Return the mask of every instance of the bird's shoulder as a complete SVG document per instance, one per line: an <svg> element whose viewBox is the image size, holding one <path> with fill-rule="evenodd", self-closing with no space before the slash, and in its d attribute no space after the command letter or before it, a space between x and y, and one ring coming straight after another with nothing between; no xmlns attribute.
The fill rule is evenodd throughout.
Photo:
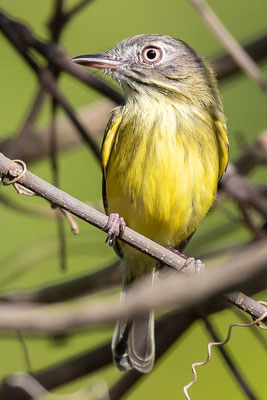
<svg viewBox="0 0 267 400"><path fill-rule="evenodd" d="M228 138L227 129L224 117L219 115L214 121L215 125L215 130L218 144L219 162L219 175L218 179L220 180L226 169L229 161L229 142Z"/></svg>
<svg viewBox="0 0 267 400"><path fill-rule="evenodd" d="M104 174L104 176L106 175L106 171L112 149L115 141L119 126L120 126L122 119L122 107L116 107L112 112L106 128L105 131L103 140L102 145L102 166Z"/></svg>

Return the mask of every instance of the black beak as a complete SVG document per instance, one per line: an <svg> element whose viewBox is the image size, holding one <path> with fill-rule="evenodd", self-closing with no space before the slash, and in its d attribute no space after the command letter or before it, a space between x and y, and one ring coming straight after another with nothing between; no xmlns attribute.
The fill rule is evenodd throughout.
<svg viewBox="0 0 267 400"><path fill-rule="evenodd" d="M121 65L121 62L114 60L110 58L106 55L98 54L91 54L87 55L83 55L72 58L72 62L73 62L80 65L101 69L119 69Z"/></svg>

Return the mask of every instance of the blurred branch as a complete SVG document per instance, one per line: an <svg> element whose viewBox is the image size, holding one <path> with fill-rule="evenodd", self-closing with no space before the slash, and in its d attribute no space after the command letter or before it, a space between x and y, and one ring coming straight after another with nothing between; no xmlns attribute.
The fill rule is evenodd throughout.
<svg viewBox="0 0 267 400"><path fill-rule="evenodd" d="M22 24L17 22L6 15L2 12L0 12L0 29L8 39L15 36L19 41L18 51L27 53L31 47L36 50L47 59L56 70L63 71L78 79L90 87L97 90L104 95L117 103L121 103L123 100L123 96L117 91L99 79L95 77L89 72L72 63L61 48L53 43L42 41L32 34L29 28Z"/></svg>
<svg viewBox="0 0 267 400"><path fill-rule="evenodd" d="M56 187L60 187L59 180L58 146L58 133L56 127L56 118L58 107L58 101L53 97L51 98L50 129L49 135L50 141L49 152L53 183ZM58 241L58 256L61 270L66 272L67 264L67 252L65 231L64 226L64 222L62 218L62 214L67 217L69 214L63 209L56 210L56 221ZM65 21L63 8L64 4L64 0L54 0L54 9L50 20L50 24L48 23L50 30L51 39L54 43L58 43L66 21ZM60 71L54 68L50 61L47 68L53 77L56 84L57 84L60 76Z"/></svg>
<svg viewBox="0 0 267 400"><path fill-rule="evenodd" d="M0 12L0 28L5 35L8 39L22 56L28 64L38 77L41 85L47 91L51 94L53 98L64 110L72 122L76 127L79 133L87 144L88 144L96 157L100 160L100 152L98 147L92 139L77 117L75 112L62 93L59 89L56 80L51 72L47 69L41 69L31 56L28 54L28 50L27 45L23 42L22 38L16 30L13 25L17 26L17 23L9 22L8 18L4 14ZM27 28L22 26L24 28L27 30Z"/></svg>
<svg viewBox="0 0 267 400"><path fill-rule="evenodd" d="M46 390L50 390L68 383L83 376L91 373L112 363L111 345L108 343L97 348L63 361L50 367L46 368L35 373L31 374ZM0 398L4 400L26 400L31 399L31 396L22 389L8 385L8 380L9 376L7 376L0 387Z"/></svg>
<svg viewBox="0 0 267 400"><path fill-rule="evenodd" d="M257 166L263 165L267 166L267 129L260 133L258 137L255 142L243 149L241 154L235 163L235 166L238 172L242 175L246 175Z"/></svg>
<svg viewBox="0 0 267 400"><path fill-rule="evenodd" d="M24 123L20 131L17 135L16 138L7 142L5 148L7 152L12 158L16 157L16 154L20 152L22 148L26 148L25 144L28 138L32 135L34 123L41 109L45 96L45 91L41 88L39 88L35 98Z"/></svg>
<svg viewBox="0 0 267 400"><path fill-rule="evenodd" d="M256 210L267 220L267 203L266 199L262 195L262 187L257 185L250 182L244 177L238 174L236 167L232 164L229 164L227 171L224 175L220 183L220 186L225 193L233 199L248 204Z"/></svg>
<svg viewBox="0 0 267 400"><path fill-rule="evenodd" d="M17 146L16 143L18 138L17 136L0 142L0 151L10 157L10 149L12 152L12 158L21 158L27 163L36 161L46 157L49 153L49 128L45 128L38 131L30 131L27 135L27 146ZM107 100L102 100L93 103L89 106L82 108L79 113L79 118L83 126L87 126L90 127L90 133L93 140L97 141L103 133L107 123L110 113L114 107L115 104ZM73 148L81 143L81 137L77 135L75 126L65 117L56 117L56 128L58 136L58 150L65 150Z"/></svg>
<svg viewBox="0 0 267 400"><path fill-rule="evenodd" d="M49 42L45 42L35 37L33 33L24 25L15 21L4 14L0 12L0 28L6 36L10 39L10 35L19 37L19 43L16 43L16 47L25 53L32 47L45 57L50 65L57 71L64 71L79 79L86 84L94 88L113 100L116 104L123 102L123 96L98 79L94 77L87 71L70 62L63 51L56 44ZM19 156L23 158L27 162L31 159L36 159L40 156L45 156L47 147L42 145L46 140L42 140L42 136L40 137L34 132L30 133L29 148L21 148ZM219 80L224 79L224 77L237 72L238 67L231 55L227 54L214 60L214 65L215 71ZM255 60L260 60L267 56L267 46L263 45L267 42L267 35L263 36L250 43L245 47ZM95 115L93 124L97 119L97 124L101 125L98 134L103 132L107 122L108 116L113 107L106 108L108 104L103 102L103 111L99 105L97 111L100 115ZM60 125L58 129L60 137L58 141L59 149L70 147L79 142L69 135L63 139L60 133ZM16 139L12 139L0 144L0 150L9 156L10 154L7 150L8 143L16 147ZM70 117L82 135L85 134L83 127L79 126L75 120L73 109ZM94 126L89 122L87 126L91 126L93 137L95 132ZM63 107L68 114L67 103ZM12 153L12 158L18 156ZM34 147L31 143L38 144ZM33 153L35 148L36 155ZM27 152L26 157L23 154ZM41 133L45 133L44 129Z"/></svg>
<svg viewBox="0 0 267 400"><path fill-rule="evenodd" d="M220 56L213 57L210 62L214 69L220 84L226 79L235 75L242 70L239 65L234 58L229 52L228 54L224 54ZM248 43L243 45L243 47L246 52L254 61L259 62L267 57L267 35L263 33L263 35L256 39Z"/></svg>
<svg viewBox="0 0 267 400"><path fill-rule="evenodd" d="M17 303L48 303L61 302L78 297L95 293L108 288L121 282L121 274L119 268L120 261L116 261L110 266L84 276L62 283L51 285L50 286L29 292L16 292L0 296L0 302Z"/></svg>
<svg viewBox="0 0 267 400"><path fill-rule="evenodd" d="M172 278L172 282L161 282L162 296L155 291L157 284L152 288L147 288L138 295L137 289L137 298L133 300L128 296L130 302L119 308L117 303L110 302L104 309L100 304L92 310L91 317L88 309L85 320L84 310L80 316L79 324L96 323L113 320L120 317L124 317L143 310L145 306L149 309L153 307L167 306L178 303L184 307L188 307L197 302L206 300L209 296L221 294L226 291L242 287L242 283L247 283L256 276L261 278L261 285L266 279L266 262L267 248L264 249L265 241L261 241L245 249L231 261L230 265L215 271L210 271L197 278L197 287L195 287L196 280L194 276L187 278L181 276ZM82 219L103 230L107 223L108 217L96 210L65 193L27 171L18 182L22 185L62 208L72 213ZM3 322L6 317L6 328L22 328L15 323L26 323L23 327L27 329L27 315L29 326L37 330L44 329L55 331L75 327L78 319L76 314L74 320L63 312L61 322L59 317L51 324L52 313L47 321L41 317L42 310L36 313L36 309L29 307L20 311L15 309L1 309L3 314L0 318L0 326L4 327ZM185 260L163 247L126 227L123 235L122 240L170 267L180 271L184 264ZM3 177L12 173L12 177L21 175L21 167L0 154L0 172ZM10 320L10 311L17 312L17 318ZM32 316L37 317L39 312L42 321L31 320ZM187 296L188 291L195 295ZM258 317L256 308L254 315ZM199 283L204 279L203 286ZM190 291L190 280L192 286Z"/></svg>
<svg viewBox="0 0 267 400"><path fill-rule="evenodd" d="M112 363L111 345L108 343L97 348L72 358L51 366L32 375L40 384L48 390L54 389L81 377L89 374ZM195 319L194 313L190 313L172 312L158 319L155 326L156 336L156 358L158 359L182 334L192 323ZM0 388L0 398L7 400L28 400L29 396L23 391L13 387L8 386L8 382L5 378ZM144 376L136 371L132 371L123 376L123 388L121 384L115 384L116 388L110 389L114 394L122 391L126 391L129 386L129 377L134 376L135 381Z"/></svg>
<svg viewBox="0 0 267 400"><path fill-rule="evenodd" d="M213 268L202 274L186 276L182 274L173 273L170 279L156 281L152 288L147 281L142 281L133 286L124 304L120 304L117 300L109 299L105 301L97 301L76 306L55 307L51 306L43 307L22 304L18 305L0 304L0 329L10 330L16 329L39 332L59 333L68 332L84 326L106 323L119 319L128 319L135 315L141 315L150 308L160 309L173 306L179 311L185 312L193 307L213 301L223 294L235 290L248 290L265 287L267 282L267 252L266 239L249 246L236 255L219 268ZM254 317L258 318L266 312L266 308L257 302L241 293L237 293L237 299L234 298L235 294L230 294L225 297L238 304L244 310Z"/></svg>
<svg viewBox="0 0 267 400"><path fill-rule="evenodd" d="M22 213L29 216L42 218L49 219L47 218L55 219L55 213L53 210L45 208L38 207L38 208L29 207L25 206L19 202L17 202L2 193L0 193L0 203L1 203L7 207L17 212Z"/></svg>
<svg viewBox="0 0 267 400"><path fill-rule="evenodd" d="M222 43L232 56L233 58L240 67L252 80L256 82L265 95L267 93L267 82L264 77L257 65L244 49L235 39L229 32L218 17L207 3L203 0L190 0L192 4L196 7L203 19L220 41Z"/></svg>

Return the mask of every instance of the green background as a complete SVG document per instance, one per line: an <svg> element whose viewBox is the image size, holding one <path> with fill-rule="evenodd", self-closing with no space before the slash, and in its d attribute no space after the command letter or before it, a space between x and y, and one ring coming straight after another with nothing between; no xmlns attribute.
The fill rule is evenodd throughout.
<svg viewBox="0 0 267 400"><path fill-rule="evenodd" d="M63 274L58 267L56 226L54 221L36 219L9 210L0 204L1 225L0 238L1 249L0 258L0 288L5 291L35 287L65 280L87 273L108 264L115 259L114 252L104 244L105 234L80 221L81 234L75 238L66 226L68 250L68 270ZM204 24L194 8L185 0L167 0L160 2L137 0L132 2L120 0L96 0L73 19L64 31L61 42L67 53L72 57L80 54L100 52L113 46L122 39L141 33L158 33L171 35L186 41L202 55L208 57L219 53L223 50L221 45ZM184 399L182 389L191 379L191 363L204 360L206 356L206 347L209 340L201 323L196 323L166 354L153 370L127 398L132 399ZM266 126L266 98L255 84L243 75L225 82L220 88L228 124L232 160L236 159L240 150L240 137L244 143L251 143ZM1 65L0 82L0 131L1 139L17 133L24 120L25 114L37 89L37 81L22 59L8 43L4 37L0 36ZM59 155L60 187L84 202L97 203L101 197L101 171L95 160L84 146ZM112 326L102 330L79 333L60 341L41 337L25 337L33 370L41 368L83 351L111 337ZM254 38L266 29L267 2L263 0L223 0L208 1L237 40L244 41ZM239 218L238 211L234 205L226 203L224 207L211 213L202 224L187 252L192 255L250 238L250 234L244 229L238 228ZM250 329L235 328L231 342L228 346L259 398L263 399L266 392L266 355ZM191 399L244 399L215 350L211 363L199 369L199 380L190 390ZM53 1L19 0L0 0L0 7L14 17L26 23L43 38L49 38L46 24L53 7ZM4 376L13 371L22 371L26 369L21 346L15 335L0 332L0 375ZM77 109L102 96L68 76L61 76L60 86L74 107ZM223 338L227 335L228 324L239 319L232 311L226 311L211 318ZM42 199L18 197L11 188L1 189L15 200L32 207L45 205ZM48 160L30 166L31 171L46 179L51 181L51 171ZM96 381L103 379L109 384L121 375L113 366L95 374ZM56 393L70 393L89 383L86 377L56 391ZM38 126L42 127L49 122L49 102L38 120ZM266 171L259 169L250 177L256 182L266 182ZM215 234L219 231L226 233L219 239ZM67 6L73 5L76 1L66 1ZM267 68L262 67L266 77Z"/></svg>

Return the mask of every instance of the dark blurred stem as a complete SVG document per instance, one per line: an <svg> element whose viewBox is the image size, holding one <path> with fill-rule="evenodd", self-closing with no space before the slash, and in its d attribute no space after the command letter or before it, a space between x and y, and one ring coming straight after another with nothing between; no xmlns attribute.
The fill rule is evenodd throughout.
<svg viewBox="0 0 267 400"><path fill-rule="evenodd" d="M230 369L232 378L234 379L239 386L240 390L245 394L246 398L253 400L257 400L257 396L253 392L251 388L249 387L247 379L243 377L241 373L240 368L235 365L236 363L232 358L227 350L222 346L218 346L218 349L225 363L228 367ZM209 319L206 315L202 315L203 320L207 331L211 337L215 342L222 342L218 335L214 327L211 323Z"/></svg>
<svg viewBox="0 0 267 400"><path fill-rule="evenodd" d="M33 370L32 368L29 354L25 339L24 338L22 332L19 330L17 330L17 336L22 348L24 361L25 363L27 372L31 373Z"/></svg>
<svg viewBox="0 0 267 400"><path fill-rule="evenodd" d="M51 120L50 143L50 155L52 171L53 181L54 186L59 187L59 172L57 156L57 143L56 122L56 118L57 104L56 100L52 97L51 104ZM59 248L59 253L60 267L62 271L66 270L67 261L66 250L66 241L64 227L64 220L59 212L56 213L57 216L56 221L58 234Z"/></svg>

